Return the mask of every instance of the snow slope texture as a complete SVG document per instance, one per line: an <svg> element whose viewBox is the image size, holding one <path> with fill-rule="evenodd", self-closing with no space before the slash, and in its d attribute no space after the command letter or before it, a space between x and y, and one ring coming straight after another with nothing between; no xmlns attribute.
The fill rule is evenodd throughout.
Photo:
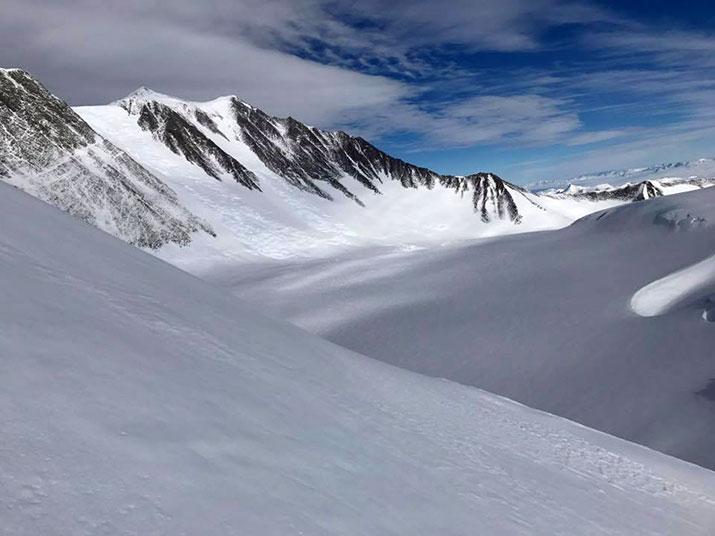
<svg viewBox="0 0 715 536"><path fill-rule="evenodd" d="M601 534L709 536L715 529L715 473L477 390L409 373L352 353L281 322L269 320L219 290L7 186L0 184L0 402L0 527L5 535L189 534L332 535Z"/></svg>

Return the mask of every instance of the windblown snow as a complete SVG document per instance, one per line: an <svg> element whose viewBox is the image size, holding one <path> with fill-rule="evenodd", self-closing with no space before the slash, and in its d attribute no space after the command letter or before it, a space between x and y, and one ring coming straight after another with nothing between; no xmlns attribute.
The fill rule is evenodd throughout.
<svg viewBox="0 0 715 536"><path fill-rule="evenodd" d="M3 424L0 452L0 524L7 535L128 534L277 534L545 534L711 535L715 529L715 473L475 389L410 373L345 350L284 323L265 318L226 293L0 183L0 300L13 306L0 308L0 419Z"/></svg>

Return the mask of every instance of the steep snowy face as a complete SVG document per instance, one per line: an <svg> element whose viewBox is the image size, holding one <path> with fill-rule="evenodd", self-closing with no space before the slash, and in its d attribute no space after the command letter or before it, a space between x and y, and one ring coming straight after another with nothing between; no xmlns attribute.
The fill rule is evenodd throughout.
<svg viewBox="0 0 715 536"><path fill-rule="evenodd" d="M498 536L614 536L711 536L715 527L715 473L473 388L404 371L355 354L284 323L264 317L223 291L86 226L5 184L0 184L0 301L14 307L0 307L0 421L3 427L0 454L0 523L4 535L57 536L88 534L166 535L357 536L372 535L459 536L476 533Z"/></svg>
<svg viewBox="0 0 715 536"><path fill-rule="evenodd" d="M212 157L235 161L241 158L237 155L227 155L208 140L207 135L217 136L227 141L236 140L245 145L266 168L296 188L330 200L343 196L363 207L365 195L383 193L385 182L394 181L406 188L433 188L437 184L461 194L470 191L473 209L484 222L499 220L521 223L521 214L511 192L521 189L493 174L480 173L464 177L441 175L425 168L413 165L384 153L362 138L353 136L341 131L327 131L306 125L291 117L283 118L273 117L233 96L220 98L206 103L187 102L143 88L115 103L134 116L141 127L152 132L175 153L181 154L215 178L214 166L205 164ZM257 187L255 175L248 170L235 180L249 187ZM244 168L241 162L236 167Z"/></svg>
<svg viewBox="0 0 715 536"><path fill-rule="evenodd" d="M65 103L51 94L25 71L0 69L0 178L81 219L134 245L151 248L158 248L168 243L184 245L191 241L193 233L200 231L212 233L208 226L179 205L174 191L121 150L101 137Z"/></svg>

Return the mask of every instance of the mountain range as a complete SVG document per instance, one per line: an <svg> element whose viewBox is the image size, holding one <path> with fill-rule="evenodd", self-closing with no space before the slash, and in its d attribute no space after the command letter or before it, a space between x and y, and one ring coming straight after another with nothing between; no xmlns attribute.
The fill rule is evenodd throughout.
<svg viewBox="0 0 715 536"><path fill-rule="evenodd" d="M581 175L564 179L546 179L533 182L527 186L530 190L539 191L547 189L563 189L571 185L587 187L592 187L602 185L619 186L627 183L636 184L647 180L671 182L682 182L697 186L711 183L715 177L715 159L709 158L701 158L696 160L679 162L663 163L645 167L611 170Z"/></svg>
<svg viewBox="0 0 715 536"><path fill-rule="evenodd" d="M535 193L486 171L464 176L444 175L388 155L358 136L310 127L293 118L275 118L231 95L206 102L190 102L142 88L111 105L70 108L24 71L13 69L0 71L0 111L5 125L0 137L0 178L134 245L160 250L158 254L179 263L191 258L213 263L240 258L284 258L340 250L351 245L396 245L410 247L528 231L562 227L591 212L618 204L681 191L684 183L643 181L625 186L552 190ZM175 253L179 246L189 246L196 254Z"/></svg>

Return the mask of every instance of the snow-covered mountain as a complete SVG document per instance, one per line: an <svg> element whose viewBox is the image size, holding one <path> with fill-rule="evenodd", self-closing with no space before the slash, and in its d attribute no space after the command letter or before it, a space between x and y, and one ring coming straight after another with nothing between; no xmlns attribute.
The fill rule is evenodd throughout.
<svg viewBox="0 0 715 536"><path fill-rule="evenodd" d="M324 260L296 261L237 267L203 275L273 315L284 318L351 349L401 367L479 387L715 469L715 393L711 385L715 374L715 325L710 323L715 297L715 273L711 259L715 249L715 187L636 203L628 203L587 216L563 230L516 235L494 240L407 252L384 248L353 251Z"/></svg>
<svg viewBox="0 0 715 536"><path fill-rule="evenodd" d="M168 243L187 245L196 232L211 233L211 228L181 206L172 190L123 151L96 133L65 103L51 94L40 84L25 72L17 69L0 69L0 178L134 245L151 248L158 248Z"/></svg>
<svg viewBox="0 0 715 536"><path fill-rule="evenodd" d="M407 372L345 350L287 324L266 318L221 290L85 225L5 184L0 184L0 299L13 307L0 307L0 418L3 427L0 454L0 524L7 535L130 534L362 535L366 534L461 535L477 532L493 535L649 535L710 536L715 528L715 473L479 390Z"/></svg>
<svg viewBox="0 0 715 536"><path fill-rule="evenodd" d="M275 118L231 95L206 102L188 102L143 88L109 106L77 107L77 112L96 130L122 148L176 190L181 203L211 223L218 236L215 240L204 237L194 241L188 254L166 247L159 253L164 259L194 271L218 264L233 264L251 259L325 256L350 247L382 245L410 247L521 232L562 227L590 212L622 203L623 199L594 200L582 198L536 195L491 173L477 173L462 177L442 175L391 157L357 136L311 128L292 118Z"/></svg>
<svg viewBox="0 0 715 536"><path fill-rule="evenodd" d="M201 264L230 263L250 257L273 258L325 256L350 246L393 246L410 247L562 227L589 213L623 203L642 200L699 187L679 181L644 182L586 191L553 190L536 194L488 172L459 177L440 174L387 155L363 139L340 132L325 131L305 125L294 118L275 118L231 95L207 102L189 102L143 88L109 106L76 108L79 114L101 133L123 148L177 190L180 200L215 226L220 239L193 246L193 253L159 253L172 262L193 270L198 258Z"/></svg>
<svg viewBox="0 0 715 536"><path fill-rule="evenodd" d="M715 179L693 178L666 178L647 180L636 183L627 182L616 186L609 184L600 184L593 186L587 186L572 184L564 188L554 188L540 191L538 195L562 199L571 199L595 201L603 201L610 200L626 202L633 202L642 201L666 195L672 195L707 188L715 185Z"/></svg>
<svg viewBox="0 0 715 536"><path fill-rule="evenodd" d="M272 172L297 188L331 200L337 195L344 196L363 206L362 198L366 193L379 194L383 181L397 181L405 188L433 188L437 183L461 193L469 192L474 208L485 222L496 219L520 220L513 194L524 190L492 174L479 173L466 177L442 176L428 169L412 165L390 156L358 137L353 137L342 131L326 131L308 126L291 117L285 118L273 117L233 96L220 98L206 103L188 102L142 88L116 103L137 119L138 125L178 154L215 176L212 167L198 157L197 152L237 164L234 158L217 147L208 137L215 135L229 141L241 142ZM250 188L257 187L255 175L243 167L243 174L235 180Z"/></svg>
<svg viewBox="0 0 715 536"><path fill-rule="evenodd" d="M462 177L443 175L389 156L361 138L311 127L291 118L275 118L233 96L200 103L184 101L143 88L109 106L77 107L76 114L23 71L5 70L0 92L5 128L0 134L0 175L9 182L133 244L159 249L165 259L190 269L253 259L324 256L352 246L417 246L561 227L590 212L644 197L640 185L613 195L554 192L538 195L506 181L492 173L477 173Z"/></svg>

